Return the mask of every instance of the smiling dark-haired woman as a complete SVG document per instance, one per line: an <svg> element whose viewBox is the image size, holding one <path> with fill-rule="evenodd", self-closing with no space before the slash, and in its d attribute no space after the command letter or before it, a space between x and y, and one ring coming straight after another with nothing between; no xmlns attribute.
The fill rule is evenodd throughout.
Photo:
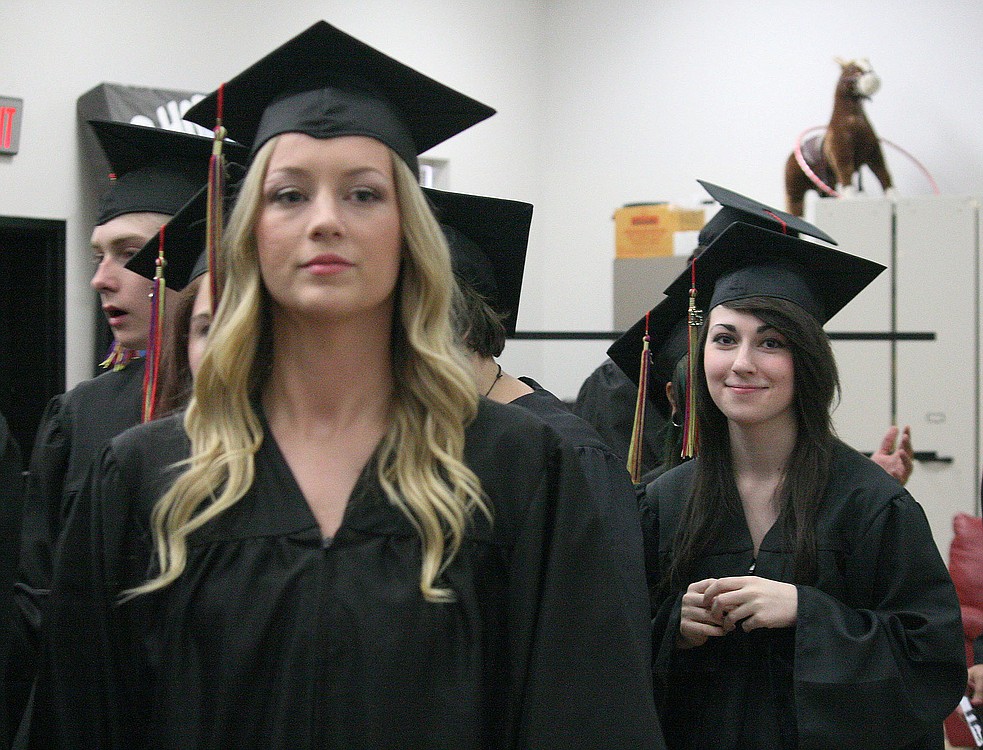
<svg viewBox="0 0 983 750"><path fill-rule="evenodd" d="M878 265L793 235L738 221L724 230L667 293L685 297L693 287L697 303L707 312L700 336L693 384L699 455L648 484L642 503L655 616L654 669L667 745L672 748L943 748L942 721L958 703L966 682L958 600L921 507L896 480L835 437L829 414L839 387L835 359L822 325L884 269Z"/></svg>

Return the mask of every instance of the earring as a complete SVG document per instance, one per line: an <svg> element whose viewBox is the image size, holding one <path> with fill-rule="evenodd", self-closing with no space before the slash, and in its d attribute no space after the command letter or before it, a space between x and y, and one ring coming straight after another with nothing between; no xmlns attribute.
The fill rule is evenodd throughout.
<svg viewBox="0 0 983 750"><path fill-rule="evenodd" d="M681 421L677 423L678 414L675 410L671 414L670 419L671 425L680 429L683 425Z"/></svg>

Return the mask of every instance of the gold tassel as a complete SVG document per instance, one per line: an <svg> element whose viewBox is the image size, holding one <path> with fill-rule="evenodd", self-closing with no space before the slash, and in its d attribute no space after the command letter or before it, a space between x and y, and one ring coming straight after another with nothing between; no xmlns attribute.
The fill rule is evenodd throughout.
<svg viewBox="0 0 983 750"><path fill-rule="evenodd" d="M687 318L688 326L688 365L687 370L681 457L685 459L694 457L697 453L698 437L698 428L693 400L693 388L696 378L697 354L699 331L703 321L702 313L696 306L696 292L695 283L691 286Z"/></svg>
<svg viewBox="0 0 983 750"><path fill-rule="evenodd" d="M209 164L206 218L206 252L207 252L212 311L214 315L218 304L220 287L217 270L219 253L221 249L224 217L223 212L225 169L225 162L223 154L223 145L227 132L222 123L224 103L224 83L219 86L216 119L214 131L213 151Z"/></svg>

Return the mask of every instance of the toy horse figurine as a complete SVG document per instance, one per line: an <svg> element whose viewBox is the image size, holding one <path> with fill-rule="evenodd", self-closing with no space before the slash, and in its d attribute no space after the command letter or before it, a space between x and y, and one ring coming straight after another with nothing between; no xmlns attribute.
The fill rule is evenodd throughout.
<svg viewBox="0 0 983 750"><path fill-rule="evenodd" d="M863 100L869 98L880 88L880 80L866 59L847 61L836 58L842 70L835 92L833 112L824 135L817 135L802 141L788 158L785 171L786 202L788 212L799 216L803 214L805 192L809 189L818 187L829 195L848 195L853 192L852 177L865 163L877 178L886 194L893 194L891 177L886 167L879 140L863 110ZM799 158L806 164L804 170ZM819 183L814 182L811 171Z"/></svg>

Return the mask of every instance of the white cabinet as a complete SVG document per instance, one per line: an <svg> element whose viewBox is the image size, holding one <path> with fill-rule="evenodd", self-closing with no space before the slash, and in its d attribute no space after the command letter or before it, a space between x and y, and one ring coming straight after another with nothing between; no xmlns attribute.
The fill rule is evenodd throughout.
<svg viewBox="0 0 983 750"><path fill-rule="evenodd" d="M890 423L910 424L918 461L907 488L925 509L941 552L947 556L954 513L979 511L980 479L980 294L979 244L981 219L977 199L958 196L933 196L892 200L881 198L826 199L815 202L810 219L837 240L843 250L883 263L889 269L827 324L838 361L843 395L833 419L841 439L862 451L873 452Z"/></svg>

